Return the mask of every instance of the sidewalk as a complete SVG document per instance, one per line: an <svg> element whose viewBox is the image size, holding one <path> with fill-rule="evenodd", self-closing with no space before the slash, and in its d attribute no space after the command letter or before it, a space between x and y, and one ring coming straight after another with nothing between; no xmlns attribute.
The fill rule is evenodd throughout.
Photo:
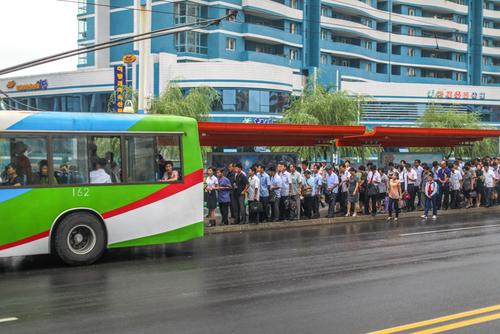
<svg viewBox="0 0 500 334"><path fill-rule="evenodd" d="M379 214L374 217L372 216L359 215L355 217L351 217L339 216L333 219L326 218L322 218L306 220L275 222L256 224L232 225L226 225L222 226L208 227L208 221L206 220L205 234L213 234L233 232L253 231L273 229L280 229L333 224L346 223L386 221L387 217L387 214ZM494 212L498 213L498 221L500 224L500 206L497 206L489 208L477 208L467 209L443 210L438 212L438 221L440 216L459 215L464 215L480 213ZM413 212L400 214L400 219L420 217L424 212L419 210Z"/></svg>

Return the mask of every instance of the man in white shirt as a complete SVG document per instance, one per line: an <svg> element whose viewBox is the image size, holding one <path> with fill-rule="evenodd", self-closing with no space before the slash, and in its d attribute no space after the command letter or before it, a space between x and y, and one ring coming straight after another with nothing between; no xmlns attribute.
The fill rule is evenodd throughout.
<svg viewBox="0 0 500 334"><path fill-rule="evenodd" d="M90 183L93 184L101 184L112 183L111 177L110 175L106 173L105 169L104 169L107 163L108 162L104 159L99 159L96 164L96 168L95 170L90 172Z"/></svg>
<svg viewBox="0 0 500 334"><path fill-rule="evenodd" d="M462 178L463 180L462 174L459 169L459 165L454 163L450 178L451 196L451 209L458 209L459 207L459 195L462 183Z"/></svg>
<svg viewBox="0 0 500 334"><path fill-rule="evenodd" d="M406 191L409 195L409 198L407 204L407 211L414 211L415 209L415 190L416 190L415 186L417 182L417 171L413 168L412 168L410 164L407 163L405 167L406 171L405 180L406 187Z"/></svg>
<svg viewBox="0 0 500 334"><path fill-rule="evenodd" d="M415 192L418 199L417 207L420 207L422 203L422 191L421 193L422 187L422 178L423 170L424 170L421 164L421 160L417 159L414 162L414 167L417 173L417 181L415 185Z"/></svg>
<svg viewBox="0 0 500 334"><path fill-rule="evenodd" d="M256 167L251 167L248 172L249 177L248 180L249 184L248 189L248 205L250 209L254 202L259 202L260 198L260 180L256 173ZM249 208L249 223L253 224L257 224L259 219L259 212L255 211L251 211Z"/></svg>
<svg viewBox="0 0 500 334"><path fill-rule="evenodd" d="M495 182L498 181L498 180L492 167L490 167L488 163L484 163L484 177L485 197L486 207L491 207L493 204L493 193L495 185Z"/></svg>
<svg viewBox="0 0 500 334"><path fill-rule="evenodd" d="M280 201L279 205L280 221L287 220L290 218L290 212L289 207L286 202L289 201L290 191L292 181L291 178L291 174L287 170L285 163L281 162L278 165L279 177L281 178L282 186L280 189L281 193Z"/></svg>
<svg viewBox="0 0 500 334"><path fill-rule="evenodd" d="M379 185L381 181L381 177L375 165L370 165L370 170L367 175L367 188L365 196L367 196L369 200L365 200L365 214L369 213L368 206L371 200L371 212L372 216L375 216L377 212L377 202L379 191Z"/></svg>

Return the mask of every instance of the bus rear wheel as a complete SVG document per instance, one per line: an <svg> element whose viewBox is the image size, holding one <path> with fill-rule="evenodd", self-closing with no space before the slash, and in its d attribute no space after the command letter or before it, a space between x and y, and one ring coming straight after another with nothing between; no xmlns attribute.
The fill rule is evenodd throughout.
<svg viewBox="0 0 500 334"><path fill-rule="evenodd" d="M80 212L70 214L64 218L57 228L55 235L54 247L57 255L66 264L75 266L92 264L102 256L106 248L106 236L104 228L99 219L90 213Z"/></svg>

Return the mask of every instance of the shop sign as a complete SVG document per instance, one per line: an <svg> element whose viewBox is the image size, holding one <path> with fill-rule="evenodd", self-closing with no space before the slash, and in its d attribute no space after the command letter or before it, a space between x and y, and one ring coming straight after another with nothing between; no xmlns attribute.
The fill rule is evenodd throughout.
<svg viewBox="0 0 500 334"><path fill-rule="evenodd" d="M486 93L484 92L471 91L451 90L436 90L432 89L428 91L427 96L428 98L445 99L450 99L473 100L482 100L486 99Z"/></svg>
<svg viewBox="0 0 500 334"><path fill-rule="evenodd" d="M34 83L24 84L16 84L16 82L12 80L8 81L7 84L7 88L11 89L15 87L17 91L39 90L47 90L48 88L48 81L45 79L41 79Z"/></svg>
<svg viewBox="0 0 500 334"><path fill-rule="evenodd" d="M137 59L137 56L133 54L128 54L124 56L123 55L122 61L126 64L130 64L134 63Z"/></svg>
<svg viewBox="0 0 500 334"><path fill-rule="evenodd" d="M124 91L126 84L126 67L123 65L114 66L114 81L115 97L114 110L119 113L123 112L124 108L125 100Z"/></svg>

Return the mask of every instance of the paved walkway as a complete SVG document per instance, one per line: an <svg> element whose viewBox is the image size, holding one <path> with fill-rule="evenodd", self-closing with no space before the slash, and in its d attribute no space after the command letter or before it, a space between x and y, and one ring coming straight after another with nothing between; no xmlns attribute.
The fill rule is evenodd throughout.
<svg viewBox="0 0 500 334"><path fill-rule="evenodd" d="M387 219L387 213L380 213L375 216L367 215L359 215L355 217L351 217L339 216L333 219L326 218L322 218L306 220L287 221L262 223L258 224L229 225L210 227L208 227L208 220L206 220L205 234L211 234L233 232L252 231L274 229L293 228L307 226L325 225L330 224L363 222L376 221L383 221ZM497 207L486 208L456 209L442 210L438 212L438 221L440 216L450 216L455 215L463 217L463 215L493 212L498 213L500 222L500 206L495 206ZM420 210L407 213L405 212L400 214L400 219L413 218L419 218L424 212ZM326 215L326 211L322 212L322 216Z"/></svg>

